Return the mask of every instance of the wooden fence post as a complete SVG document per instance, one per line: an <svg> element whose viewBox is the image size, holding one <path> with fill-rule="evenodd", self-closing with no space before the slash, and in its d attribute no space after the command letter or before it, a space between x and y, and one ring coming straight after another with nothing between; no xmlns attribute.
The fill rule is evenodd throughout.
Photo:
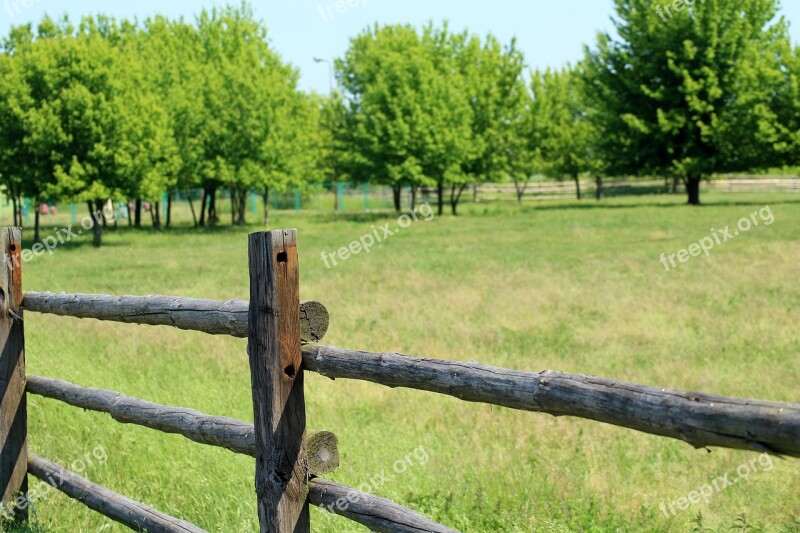
<svg viewBox="0 0 800 533"><path fill-rule="evenodd" d="M248 350L251 371L256 439L256 486L260 527L262 533L304 533L310 530L309 508L307 502L307 471L303 441L306 427L300 328L299 273L296 237L296 230L281 230L250 234L249 241L250 294Z"/></svg>
<svg viewBox="0 0 800 533"><path fill-rule="evenodd" d="M0 274L0 341L2 348L0 355L0 444L2 448L0 455L0 494L2 501L0 512L0 524L4 519L27 520L27 501L18 498L20 494L27 495L27 415L25 391L25 368L23 324L20 307L22 299L21 262L21 228L3 228L0 239L3 256L2 270Z"/></svg>

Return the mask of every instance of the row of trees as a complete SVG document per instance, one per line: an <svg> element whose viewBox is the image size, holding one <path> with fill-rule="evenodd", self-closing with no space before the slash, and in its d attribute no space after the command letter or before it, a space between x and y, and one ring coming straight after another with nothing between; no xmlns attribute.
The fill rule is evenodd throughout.
<svg viewBox="0 0 800 533"><path fill-rule="evenodd" d="M298 73L269 48L264 29L247 6L202 12L194 24L155 17L140 25L101 17L83 19L79 26L46 18L34 33L30 26L16 27L4 41L0 67L0 180L16 206L22 196L32 198L37 210L35 238L39 240L39 203L64 199L86 202L90 213L100 209L107 199L135 200L134 224L140 225L142 201L154 203L152 225L161 227L159 203L164 191L201 188L204 192L195 224L215 223L219 218L215 199L220 188L229 188L233 201L232 222L244 225L247 191L281 189L319 175L317 154L325 150L324 133L318 126L321 106L318 97L297 91ZM100 225L95 223L95 242L100 243Z"/></svg>
<svg viewBox="0 0 800 533"><path fill-rule="evenodd" d="M345 57L337 62L338 77L344 92L344 128L337 134L346 140L346 163L352 176L371 175L394 187L437 187L442 210L442 191L447 189L454 214L463 188L474 182L513 179L520 197L533 173L577 182L579 199L581 176L661 176L684 182L690 204L698 205L700 182L716 173L752 171L800 163L800 50L791 47L787 23L778 16L779 6L776 0L708 0L684 5L667 20L657 10L661 3L651 0L615 0L617 16L614 20L617 38L601 33L594 48L587 47L584 60L573 67L526 74L523 58L513 42L504 48L491 36L482 41L478 37L428 26L419 31L409 26L373 27L354 39Z"/></svg>
<svg viewBox="0 0 800 533"><path fill-rule="evenodd" d="M685 181L690 204L699 204L699 182L717 172L742 171L797 164L800 145L800 51L793 49L776 0L705 0L661 16L654 0L616 0L615 38L603 33L575 67L529 73L517 45L431 25L418 29L407 25L373 26L352 39L346 54L335 63L338 90L327 98L297 90L298 71L281 61L266 39L266 31L247 5L203 12L193 24L156 17L139 24L100 17L84 19L76 29L67 21L44 20L35 32L29 25L12 29L0 57L0 180L15 202L24 195L38 202L61 199L81 200L93 211L107 198L153 202L153 225L160 227L158 203L163 192L199 188L204 191L195 224L217 223L216 196L221 189L230 189L233 223L244 224L246 191L263 190L265 209L269 192L334 178L392 186L398 211L403 187L436 189L441 213L447 202L455 215L465 189L475 182L513 180L521 197L532 175L579 181L583 177L657 175ZM133 221L142 223L138 207Z"/></svg>

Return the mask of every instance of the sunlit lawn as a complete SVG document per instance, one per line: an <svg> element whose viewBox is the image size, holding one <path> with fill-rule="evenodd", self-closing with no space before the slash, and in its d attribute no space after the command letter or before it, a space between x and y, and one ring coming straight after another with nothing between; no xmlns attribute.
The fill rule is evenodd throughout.
<svg viewBox="0 0 800 533"><path fill-rule="evenodd" d="M662 196L518 206L512 204L466 205L462 216L417 223L372 250L327 270L319 255L342 247L395 217L391 213L335 216L277 213L272 227L298 227L303 298L324 301L333 317L326 343L374 351L393 351L535 371L555 369L653 385L800 403L800 197L788 195L706 195L704 208L684 207L682 197ZM357 487L386 471L393 478L370 489L462 531L688 531L698 519L721 533L745 519L751 531L800 531L800 461L775 459L774 469L759 472L668 520L658 506L684 496L757 456L751 453L718 449L697 451L684 443L591 422L466 403L446 397L355 382L333 381L312 374L306 380L309 427L334 431L340 438L343 465L331 478ZM84 321L25 314L28 372L114 390L152 401L253 421L245 341L159 328ZM29 397L30 449L65 465L102 445L109 459L88 469L89 479L214 532L257 531L252 459L128 425L36 397ZM23 266L27 290L129 294L167 294L223 299L248 297L246 233L259 227L233 229L107 232L102 249L93 249L85 236ZM85 532L125 530L59 494L36 506L34 522L44 531ZM658 260L767 205L771 206L776 222L754 229L667 273ZM314 510L312 527L316 532L363 531L359 526ZM393 464L422 447L427 458L401 474L393 473Z"/></svg>

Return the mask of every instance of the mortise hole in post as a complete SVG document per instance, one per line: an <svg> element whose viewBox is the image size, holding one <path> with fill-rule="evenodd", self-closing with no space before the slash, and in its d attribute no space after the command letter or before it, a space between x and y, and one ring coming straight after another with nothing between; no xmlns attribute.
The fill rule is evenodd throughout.
<svg viewBox="0 0 800 533"><path fill-rule="evenodd" d="M9 247L9 251L13 252L17 249L15 244L11 244Z"/></svg>
<svg viewBox="0 0 800 533"><path fill-rule="evenodd" d="M4 303L6 298L4 290L1 287L0 289L0 304Z"/></svg>
<svg viewBox="0 0 800 533"><path fill-rule="evenodd" d="M288 256L287 252L279 252L277 256L277 261L280 263L287 263L288 261Z"/></svg>
<svg viewBox="0 0 800 533"><path fill-rule="evenodd" d="M284 371L287 376L291 378L295 378L295 371L294 367L291 365L286 367Z"/></svg>

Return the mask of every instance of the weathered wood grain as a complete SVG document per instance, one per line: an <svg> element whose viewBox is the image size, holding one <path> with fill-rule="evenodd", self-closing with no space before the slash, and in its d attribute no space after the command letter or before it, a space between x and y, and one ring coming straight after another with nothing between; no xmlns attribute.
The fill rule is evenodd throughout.
<svg viewBox="0 0 800 533"><path fill-rule="evenodd" d="M114 296L104 295L25 292L23 304L25 311L136 324L170 326L184 330L198 331L216 335L228 335L241 338L248 338L248 302L238 300L222 301L166 296ZM317 342L323 338L329 327L329 314L324 305L318 302L311 301L300 304L301 328L300 338L305 342Z"/></svg>
<svg viewBox="0 0 800 533"><path fill-rule="evenodd" d="M238 420L207 415L190 410L159 405L124 396L116 392L82 387L67 382L30 375L28 379L28 393L60 401L79 408L111 414L117 420L173 434L180 434L198 443L225 448L235 452L255 457L255 433L254 426ZM321 506L324 510L345 516L377 531L450 531L393 502L357 491L346 486L316 478L308 487L308 502ZM325 431L307 435L307 446L311 451L309 455L318 457L321 450L335 458L328 461L328 468L335 462L338 467L338 440L332 433ZM325 467L315 467L312 459L309 464L310 472L323 473ZM347 496L356 500L355 504L347 504L347 509L342 509L345 505Z"/></svg>
<svg viewBox="0 0 800 533"><path fill-rule="evenodd" d="M335 434L329 431L321 431L314 433L307 433L305 444L306 459L309 473L317 475L322 475L330 473L336 470L340 465L340 460L338 444L338 439Z"/></svg>
<svg viewBox="0 0 800 533"><path fill-rule="evenodd" d="M27 519L27 508L14 509L12 504L19 494L27 493L27 412L25 392L25 357L22 313L20 307L22 296L21 261L21 230L17 228L4 228L0 233L0 251L3 255L3 263L0 272L0 341L2 348L0 355L0 451L0 506L17 520Z"/></svg>
<svg viewBox="0 0 800 533"><path fill-rule="evenodd" d="M549 371L528 373L468 363L410 357L394 353L374 353L319 346L308 346L303 349L305 368L332 379L341 378L363 380L391 387L404 387L449 395L467 401L493 404L521 410L547 413L557 416L576 416L684 441L697 448L713 446L749 450L787 456L800 457L800 405L725 397L703 393L657 388L602 378Z"/></svg>
<svg viewBox="0 0 800 533"><path fill-rule="evenodd" d="M308 533L310 529L310 516L307 500L307 466L303 446L306 426L300 329L299 277L296 230L252 233L249 237L250 300L248 349L250 364L256 438L256 473L255 480L261 533Z"/></svg>
<svg viewBox="0 0 800 533"><path fill-rule="evenodd" d="M136 531L152 533L206 533L204 530L185 521L172 517L96 484L52 462L32 454L27 458L29 473L97 512Z"/></svg>
<svg viewBox="0 0 800 533"><path fill-rule="evenodd" d="M68 382L32 375L28 375L27 391L32 394L57 400L75 407L109 414L119 422L138 425L171 434L178 434L198 443L225 448L234 452L255 457L255 431L253 425L232 418L208 415L189 409L160 405L125 396L117 392L101 389L85 388Z"/></svg>
<svg viewBox="0 0 800 533"><path fill-rule="evenodd" d="M383 533L405 533L409 532L418 533L424 532L439 533L456 533L456 531L428 519L411 510L401 506L389 500L356 490L340 484L319 478L314 478L309 483L309 502L331 513L343 516L367 527L371 530Z"/></svg>
<svg viewBox="0 0 800 533"><path fill-rule="evenodd" d="M64 381L29 374L27 378L27 393L59 401L78 408L109 414L118 422L137 425L167 433L181 435L197 443L224 448L237 453L255 457L255 425L231 418L209 415L190 409L161 405L126 396L114 391L84 387ZM309 469L316 474L326 474L335 470L339 465L338 438L329 431L306 434L306 447L312 451L308 459Z"/></svg>

